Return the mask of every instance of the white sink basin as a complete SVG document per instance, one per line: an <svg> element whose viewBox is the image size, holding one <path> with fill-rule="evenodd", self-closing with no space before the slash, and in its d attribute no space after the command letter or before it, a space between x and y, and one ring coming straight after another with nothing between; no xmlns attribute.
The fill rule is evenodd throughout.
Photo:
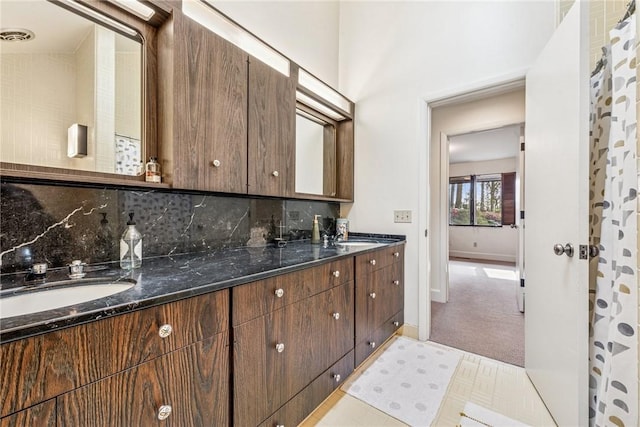
<svg viewBox="0 0 640 427"><path fill-rule="evenodd" d="M49 287L35 288L27 290L21 290L15 293L4 292L5 295L0 297L0 319L2 319L45 311L77 304L102 298L128 290L135 285L135 281L131 280L118 281L114 282L102 279L89 279L85 280L64 281Z"/></svg>
<svg viewBox="0 0 640 427"><path fill-rule="evenodd" d="M342 241L344 242L340 242L336 243L336 246L357 247L369 246L372 247L377 246L381 246L384 244L375 242L353 241Z"/></svg>

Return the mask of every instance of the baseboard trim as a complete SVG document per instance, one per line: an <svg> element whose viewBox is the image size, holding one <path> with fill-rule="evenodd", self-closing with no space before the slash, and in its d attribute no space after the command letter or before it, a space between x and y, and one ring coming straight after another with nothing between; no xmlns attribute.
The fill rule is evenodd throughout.
<svg viewBox="0 0 640 427"><path fill-rule="evenodd" d="M406 323L402 325L402 327L398 330L397 334L418 340L418 335L419 337L418 331L418 327L414 325L406 324Z"/></svg>
<svg viewBox="0 0 640 427"><path fill-rule="evenodd" d="M463 251L449 250L449 257L465 258L498 261L516 263L516 256L514 255L488 253L468 251Z"/></svg>

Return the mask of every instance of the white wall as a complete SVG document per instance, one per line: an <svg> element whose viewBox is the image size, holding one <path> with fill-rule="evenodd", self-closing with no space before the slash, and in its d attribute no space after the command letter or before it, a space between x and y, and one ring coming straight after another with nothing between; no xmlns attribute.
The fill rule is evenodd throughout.
<svg viewBox="0 0 640 427"><path fill-rule="evenodd" d="M498 227L449 226L449 256L511 262L516 262L518 243L518 231L508 226ZM471 175L515 172L517 168L517 158L513 158L467 163L449 164L449 177ZM513 143L517 144L517 140Z"/></svg>
<svg viewBox="0 0 640 427"><path fill-rule="evenodd" d="M429 172L427 146L429 138L427 115L424 101L485 85L489 82L524 75L553 32L555 23L555 2L523 1L442 2L341 2L340 10L340 90L356 102L355 145L355 202L348 212L351 228L355 230L407 234L405 293L405 320L408 324L423 325L429 314L425 294L426 279L419 285L420 264L425 270L429 257L424 236L428 204L427 195L435 194L439 182L432 180L426 185ZM410 224L393 224L393 209L409 209L413 211L414 222ZM432 230L429 239L434 239Z"/></svg>
<svg viewBox="0 0 640 427"><path fill-rule="evenodd" d="M211 2L216 8L295 62L334 88L338 89L338 47L339 3L335 1L242 1L216 0Z"/></svg>

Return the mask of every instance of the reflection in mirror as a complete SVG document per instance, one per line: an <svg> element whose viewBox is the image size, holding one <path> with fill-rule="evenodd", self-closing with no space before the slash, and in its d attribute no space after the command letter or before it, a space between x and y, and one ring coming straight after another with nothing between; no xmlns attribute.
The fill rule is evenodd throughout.
<svg viewBox="0 0 640 427"><path fill-rule="evenodd" d="M2 89L1 98L2 108L0 154L3 162L130 175L138 175L144 154L142 136L142 44L48 1L42 0L23 1L17 0L1 0L0 5L0 22L3 32L7 29L28 29L36 35L27 41L2 41L0 47L2 67L1 78ZM68 128L75 124L87 126L87 155L83 157L68 157ZM20 37L19 33L13 32L12 38Z"/></svg>
<svg viewBox="0 0 640 427"><path fill-rule="evenodd" d="M300 193L330 196L335 196L335 126L320 119L298 108L296 118L296 153L295 192Z"/></svg>

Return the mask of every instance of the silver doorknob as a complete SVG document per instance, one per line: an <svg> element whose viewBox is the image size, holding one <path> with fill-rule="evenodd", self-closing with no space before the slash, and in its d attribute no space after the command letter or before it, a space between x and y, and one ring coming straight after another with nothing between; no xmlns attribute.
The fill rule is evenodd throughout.
<svg viewBox="0 0 640 427"><path fill-rule="evenodd" d="M222 164L221 163L217 158L215 161L214 159L211 163L212 166L217 168L218 167Z"/></svg>
<svg viewBox="0 0 640 427"><path fill-rule="evenodd" d="M394 321L393 324L395 327L399 327L399 323L398 321Z"/></svg>
<svg viewBox="0 0 640 427"><path fill-rule="evenodd" d="M337 270L333 272L332 271L332 275L337 278L340 276L340 272L341 271Z"/></svg>
<svg viewBox="0 0 640 427"><path fill-rule="evenodd" d="M370 293L370 297L373 299L377 298L376 297L376 293L374 292L372 293Z"/></svg>
<svg viewBox="0 0 640 427"><path fill-rule="evenodd" d="M376 261L377 260L373 259L369 261L371 265L375 266L376 265Z"/></svg>
<svg viewBox="0 0 640 427"><path fill-rule="evenodd" d="M283 297L284 293L284 290L281 288L279 288L275 290L275 296L279 298Z"/></svg>
<svg viewBox="0 0 640 427"><path fill-rule="evenodd" d="M397 286L400 284L399 280L394 280L392 283Z"/></svg>
<svg viewBox="0 0 640 427"><path fill-rule="evenodd" d="M159 408L157 416L159 420L164 420L168 418L171 414L173 408L169 405L163 405Z"/></svg>
<svg viewBox="0 0 640 427"><path fill-rule="evenodd" d="M275 347L277 352L280 353L282 353L283 352L285 347L283 343L277 343Z"/></svg>
<svg viewBox="0 0 640 427"><path fill-rule="evenodd" d="M518 225L516 224L512 224L511 223L510 228L515 229L519 228L518 227Z"/></svg>
<svg viewBox="0 0 640 427"><path fill-rule="evenodd" d="M162 338L166 338L171 335L172 331L173 330L171 325L169 324L164 324L166 325L162 325L159 329L159 336Z"/></svg>
<svg viewBox="0 0 640 427"><path fill-rule="evenodd" d="M375 342L369 342L369 346L372 348L375 348L376 344Z"/></svg>
<svg viewBox="0 0 640 427"><path fill-rule="evenodd" d="M399 252L394 252L393 255L394 257L398 258L399 256Z"/></svg>
<svg viewBox="0 0 640 427"><path fill-rule="evenodd" d="M341 375L339 374L334 374L333 377L336 383L339 383L341 380Z"/></svg>
<svg viewBox="0 0 640 427"><path fill-rule="evenodd" d="M278 177L279 176L279 172L276 170L272 172L272 174L274 177Z"/></svg>
<svg viewBox="0 0 640 427"><path fill-rule="evenodd" d="M340 316L340 313L338 312L334 312L332 315L332 316L335 320L339 320Z"/></svg>
<svg viewBox="0 0 640 427"><path fill-rule="evenodd" d="M574 253L574 249L572 244L568 243L567 244L563 246L562 244L555 244L554 247L554 253L559 256L565 254L569 257L572 257Z"/></svg>

